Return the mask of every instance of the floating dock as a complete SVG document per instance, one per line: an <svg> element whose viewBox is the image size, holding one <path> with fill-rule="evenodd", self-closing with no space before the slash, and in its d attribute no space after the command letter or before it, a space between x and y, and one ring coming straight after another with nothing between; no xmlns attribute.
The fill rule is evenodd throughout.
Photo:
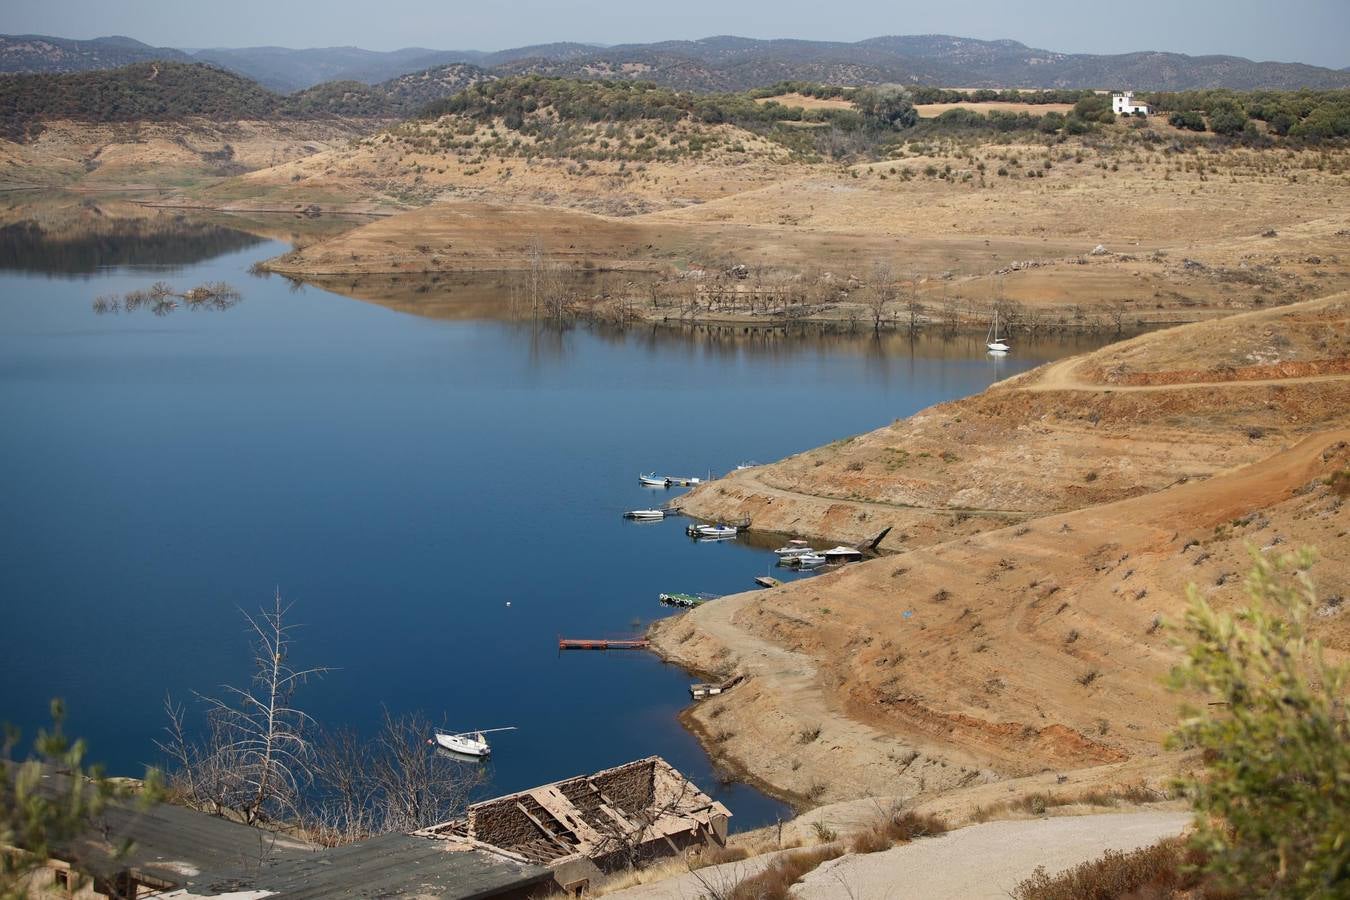
<svg viewBox="0 0 1350 900"><path fill-rule="evenodd" d="M781 586L782 582L775 578L768 576L757 576L754 580L755 584L762 588L773 588Z"/></svg>
<svg viewBox="0 0 1350 900"><path fill-rule="evenodd" d="M649 648L649 641L645 639L583 639L559 638L558 642L559 650L612 650L627 649L644 650Z"/></svg>

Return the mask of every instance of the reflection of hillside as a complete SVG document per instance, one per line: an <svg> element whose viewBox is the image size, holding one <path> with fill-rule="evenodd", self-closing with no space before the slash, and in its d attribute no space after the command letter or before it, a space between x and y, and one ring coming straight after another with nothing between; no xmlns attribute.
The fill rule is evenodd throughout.
<svg viewBox="0 0 1350 900"><path fill-rule="evenodd" d="M306 277L305 282L320 288L397 311L434 319L454 320L485 319L509 320L530 318L523 273L472 272L429 275L391 276L379 275ZM568 292L578 296L592 296L605 291L606 279L614 276L579 276ZM622 281L610 281L617 289L630 279L625 277Z"/></svg>
<svg viewBox="0 0 1350 900"><path fill-rule="evenodd" d="M264 240L245 231L190 219L179 214L150 211L127 203L113 202L103 205L70 198L40 198L36 202L17 200L0 214L0 269L53 274L82 275L110 266L187 265L257 245Z"/></svg>
<svg viewBox="0 0 1350 900"><path fill-rule="evenodd" d="M218 213L154 209L117 199L99 200L57 194L13 196L0 211L0 269L52 274L87 275L109 266L185 266L253 247L270 239L296 244L327 237L360 224L360 220L300 217L289 215L238 217Z"/></svg>
<svg viewBox="0 0 1350 900"><path fill-rule="evenodd" d="M888 368L896 361L905 358L975 360L998 368L1000 361L986 355L984 331L945 333L935 328L915 334L891 330L875 336L869 328L850 329L839 324L801 323L783 326L650 323L626 325L586 322L577 324L603 340L619 343L642 341L653 348L676 349L692 356L731 357L742 354L796 358L806 354L864 357ZM481 319L526 322L531 319L523 273L470 272L451 274L378 275L310 277L304 281L319 288L398 311L427 318L447 320ZM1094 349L1118 337L1114 334L1068 333L1018 337L1015 352L1028 359L1047 360ZM580 276L566 290L576 297L592 297L631 289L631 283L648 276L632 273ZM556 330L543 321L539 326L541 341ZM557 355L566 354L566 342L561 340L554 349Z"/></svg>

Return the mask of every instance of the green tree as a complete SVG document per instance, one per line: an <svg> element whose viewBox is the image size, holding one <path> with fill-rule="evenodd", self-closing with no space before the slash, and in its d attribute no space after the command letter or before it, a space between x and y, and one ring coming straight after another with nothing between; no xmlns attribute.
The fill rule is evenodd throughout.
<svg viewBox="0 0 1350 900"><path fill-rule="evenodd" d="M897 89L867 89L858 92L853 101L862 114L867 127L879 129L902 129L911 127L917 123L918 115L907 93Z"/></svg>
<svg viewBox="0 0 1350 900"><path fill-rule="evenodd" d="M1169 116L1168 123L1175 127L1200 132L1206 131L1205 117L1198 111L1192 110L1175 111Z"/></svg>
<svg viewBox="0 0 1350 900"><path fill-rule="evenodd" d="M1192 588L1184 626L1186 658L1174 673L1174 687L1199 689L1210 701L1204 709L1186 709L1171 744L1204 751L1205 772L1182 782L1197 811L1195 840L1208 853L1207 871L1242 894L1297 898L1345 896L1350 877L1350 732L1344 708L1350 666L1328 664L1319 643L1308 636L1308 621L1317 600L1307 572L1313 555L1307 550L1272 560L1256 552L1247 583L1248 605L1235 614L1218 613Z"/></svg>
<svg viewBox="0 0 1350 900"><path fill-rule="evenodd" d="M1076 102L1072 111L1073 116L1085 122L1111 123L1116 118L1112 108L1111 99L1107 96L1094 93L1083 97Z"/></svg>
<svg viewBox="0 0 1350 900"><path fill-rule="evenodd" d="M1235 102L1227 99L1216 102L1211 109L1209 119L1209 129L1217 134L1230 136L1242 133L1248 121L1248 117L1245 111Z"/></svg>
<svg viewBox="0 0 1350 900"><path fill-rule="evenodd" d="M99 766L85 766L86 746L84 740L71 740L63 734L64 707L60 700L51 701L52 727L38 732L30 753L22 760L13 759L21 737L18 730L6 724L3 746L0 750L0 847L19 847L19 853L0 852L0 900L16 900L29 896L28 877L46 864L54 850L91 828L108 803L127 796L130 790L107 779ZM153 802L160 794L159 778L152 772L148 774L140 796L143 803ZM113 850L114 855L122 855L131 848L125 844ZM49 778L54 772L67 777L63 780Z"/></svg>

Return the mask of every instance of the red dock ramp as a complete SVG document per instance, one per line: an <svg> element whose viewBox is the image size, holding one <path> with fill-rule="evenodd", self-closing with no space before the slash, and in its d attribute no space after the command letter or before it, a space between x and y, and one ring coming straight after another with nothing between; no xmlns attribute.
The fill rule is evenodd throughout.
<svg viewBox="0 0 1350 900"><path fill-rule="evenodd" d="M573 639L560 637L558 642L559 650L577 650L648 649L649 641L645 639Z"/></svg>

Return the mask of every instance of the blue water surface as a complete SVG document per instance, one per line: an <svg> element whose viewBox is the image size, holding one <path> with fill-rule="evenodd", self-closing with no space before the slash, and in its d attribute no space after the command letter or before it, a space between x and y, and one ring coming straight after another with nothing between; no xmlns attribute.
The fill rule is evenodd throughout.
<svg viewBox="0 0 1350 900"><path fill-rule="evenodd" d="M45 721L49 697L66 699L70 727L113 772L134 774L157 757L166 693L183 700L249 679L249 649L239 610L257 611L279 589L292 608L296 664L334 667L296 698L319 722L373 731L383 710L420 710L454 727L519 726L496 740L490 790L503 793L659 753L731 806L739 829L773 821L786 807L747 786L719 779L699 745L676 722L690 677L646 653L558 653L556 638L630 635L661 614L659 591L743 591L772 564L771 554L736 543L694 545L677 520L641 525L621 520L620 511L669 499L637 485L639 470L703 476L751 459L768 461L880 425L1087 345L1028 345L1000 363L987 358L979 341L787 340L574 328L560 334L506 321L438 321L245 272L251 263L289 249L270 239L193 263L121 265L80 272L31 265L0 270L0 596L7 635L0 664L0 716L31 732ZM231 310L94 315L94 297L143 287L161 278L180 288L218 279L239 286L244 300Z"/></svg>

